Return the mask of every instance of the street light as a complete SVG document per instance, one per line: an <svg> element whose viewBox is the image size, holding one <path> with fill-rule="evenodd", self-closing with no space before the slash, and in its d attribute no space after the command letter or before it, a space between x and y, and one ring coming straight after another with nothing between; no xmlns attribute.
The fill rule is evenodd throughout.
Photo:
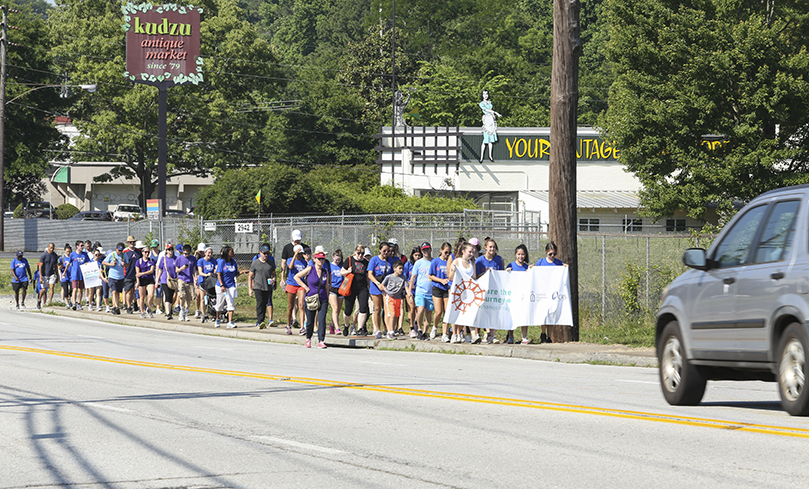
<svg viewBox="0 0 809 489"><path fill-rule="evenodd" d="M44 88L77 87L92 93L98 87L94 84L65 85L63 84L53 85L41 85L31 89L19 95L8 101L5 100L6 62L5 41L0 46L0 209L3 209L3 216L0 220L0 251L5 251L4 234L4 221L5 217L4 204L4 137L5 105L31 93ZM31 84L20 84L23 85L33 85Z"/></svg>

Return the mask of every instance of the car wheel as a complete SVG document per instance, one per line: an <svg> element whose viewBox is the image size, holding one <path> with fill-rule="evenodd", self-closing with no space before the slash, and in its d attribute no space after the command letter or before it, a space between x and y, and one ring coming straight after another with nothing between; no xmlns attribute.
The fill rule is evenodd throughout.
<svg viewBox="0 0 809 489"><path fill-rule="evenodd" d="M792 415L799 416L809 415L809 392L806 388L807 368L806 355L808 342L806 331L799 323L792 323L785 330L779 342L778 357L778 378L779 392L783 409Z"/></svg>
<svg viewBox="0 0 809 489"><path fill-rule="evenodd" d="M667 402L672 405L695 405L699 404L704 394L706 386L706 380L701 374L698 368L690 364L686 358L680 329L677 321L671 321L665 327L658 344L658 356L660 380L663 394Z"/></svg>

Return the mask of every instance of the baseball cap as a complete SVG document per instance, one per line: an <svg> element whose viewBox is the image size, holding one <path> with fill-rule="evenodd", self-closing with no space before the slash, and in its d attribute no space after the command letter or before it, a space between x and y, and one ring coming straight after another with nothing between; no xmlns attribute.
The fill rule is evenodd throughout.
<svg viewBox="0 0 809 489"><path fill-rule="evenodd" d="M166 242L165 248L168 249L174 249L174 247L171 242L167 243Z"/></svg>
<svg viewBox="0 0 809 489"><path fill-rule="evenodd" d="M366 247L365 249L364 256L372 256L372 253L370 249Z"/></svg>
<svg viewBox="0 0 809 489"><path fill-rule="evenodd" d="M150 248L152 248L159 247L159 243L158 240L154 239L153 239L150 244Z"/></svg>
<svg viewBox="0 0 809 489"><path fill-rule="evenodd" d="M264 244L259 248L259 252L263 253L267 253L270 252L270 248L268 244Z"/></svg>
<svg viewBox="0 0 809 489"><path fill-rule="evenodd" d="M105 254L105 250L100 246L98 246L97 248L96 246L95 252L96 252L100 254Z"/></svg>
<svg viewBox="0 0 809 489"><path fill-rule="evenodd" d="M292 239L293 241L297 241L302 239L302 235L300 230L293 230L292 233Z"/></svg>
<svg viewBox="0 0 809 489"><path fill-rule="evenodd" d="M420 245L420 249L431 249L431 246L429 242L423 242L421 246Z"/></svg>
<svg viewBox="0 0 809 489"><path fill-rule="evenodd" d="M311 254L311 248L307 247L304 247L303 249L303 253L306 254Z"/></svg>
<svg viewBox="0 0 809 489"><path fill-rule="evenodd" d="M398 245L398 242L396 238L392 238L387 242L391 245Z"/></svg>
<svg viewBox="0 0 809 489"><path fill-rule="evenodd" d="M206 249L206 244L204 243L199 243L197 247L197 251L204 252Z"/></svg>
<svg viewBox="0 0 809 489"><path fill-rule="evenodd" d="M318 252L313 255L314 258L325 258L325 256L326 256L324 252Z"/></svg>
<svg viewBox="0 0 809 489"><path fill-rule="evenodd" d="M116 249L119 251L123 251L124 247L122 244L120 244L116 246ZM101 249L99 248L101 247L97 248L97 249Z"/></svg>
<svg viewBox="0 0 809 489"><path fill-rule="evenodd" d="M295 245L293 249L293 253L297 252L301 252L303 251L303 247L299 244L297 245Z"/></svg>
<svg viewBox="0 0 809 489"><path fill-rule="evenodd" d="M177 251L183 252L183 245L178 243L175 247Z"/></svg>
<svg viewBox="0 0 809 489"><path fill-rule="evenodd" d="M23 256L24 253L23 250L18 250L16 253L17 256Z"/></svg>
<svg viewBox="0 0 809 489"><path fill-rule="evenodd" d="M479 246L480 243L478 239L474 237L467 241L474 246Z"/></svg>

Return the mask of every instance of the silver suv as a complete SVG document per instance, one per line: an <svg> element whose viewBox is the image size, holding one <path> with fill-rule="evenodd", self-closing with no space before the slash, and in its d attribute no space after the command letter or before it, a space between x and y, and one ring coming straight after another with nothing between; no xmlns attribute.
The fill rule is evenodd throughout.
<svg viewBox="0 0 809 489"><path fill-rule="evenodd" d="M657 317L656 340L660 379L664 397L672 405L696 405L702 400L707 380L761 380L778 382L782 407L792 415L809 415L809 389L805 388L808 373L806 358L809 348L809 185L800 185L767 192L757 197L741 210L724 229L707 252L700 248L687 249L683 257L684 264L691 268L677 278L666 288Z"/></svg>

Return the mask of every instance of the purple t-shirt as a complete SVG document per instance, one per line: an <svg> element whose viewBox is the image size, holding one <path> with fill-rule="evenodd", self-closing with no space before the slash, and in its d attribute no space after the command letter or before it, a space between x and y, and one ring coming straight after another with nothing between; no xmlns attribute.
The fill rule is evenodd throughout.
<svg viewBox="0 0 809 489"><path fill-rule="evenodd" d="M141 259L137 261L135 265L136 269L137 268L136 272L145 272L153 268L154 264L149 258ZM145 280L154 279L154 272L146 275L140 276L140 279Z"/></svg>
<svg viewBox="0 0 809 489"><path fill-rule="evenodd" d="M173 278L177 278L176 267L176 261L174 257L163 256L159 261L157 269L162 271L160 279L160 284L164 284L167 283L167 276L171 276Z"/></svg>
<svg viewBox="0 0 809 489"><path fill-rule="evenodd" d="M321 303L328 303L328 291L329 277L330 275L329 270L324 267L321 271L321 275L319 278L316 269L313 265L307 277L306 282L309 289L307 296L312 296L318 293Z"/></svg>
<svg viewBox="0 0 809 489"><path fill-rule="evenodd" d="M179 268L185 265L189 267L181 271L178 274L179 279L186 283L192 283L193 279L194 270L196 266L196 259L194 256L190 256L180 255L175 261L175 266Z"/></svg>

